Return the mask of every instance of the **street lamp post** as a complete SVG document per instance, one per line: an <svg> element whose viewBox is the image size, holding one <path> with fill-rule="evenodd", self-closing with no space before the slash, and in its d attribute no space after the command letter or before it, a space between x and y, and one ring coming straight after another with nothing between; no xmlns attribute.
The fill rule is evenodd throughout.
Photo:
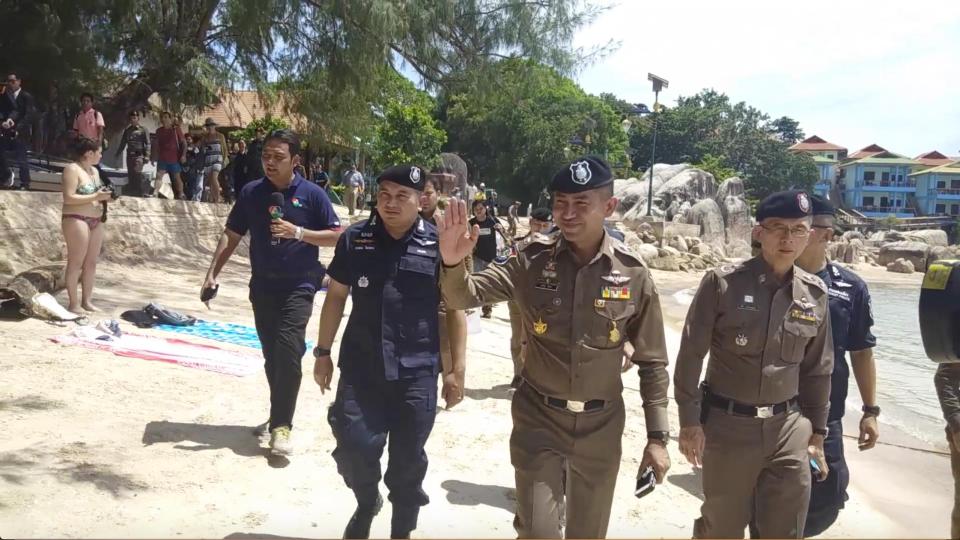
<svg viewBox="0 0 960 540"><path fill-rule="evenodd" d="M652 217L653 180L654 175L655 155L657 132L657 118L658 100L659 92L663 89L668 87L668 81L651 73L648 73L648 80L652 82L655 95L655 100L652 113L653 117L653 135L648 185L647 215Z"/></svg>

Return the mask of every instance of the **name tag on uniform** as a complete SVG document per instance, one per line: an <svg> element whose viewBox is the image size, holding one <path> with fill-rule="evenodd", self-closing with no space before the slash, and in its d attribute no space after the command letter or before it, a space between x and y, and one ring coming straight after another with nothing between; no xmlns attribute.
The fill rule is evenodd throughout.
<svg viewBox="0 0 960 540"><path fill-rule="evenodd" d="M811 323L816 323L817 321L815 314L797 308L793 308L790 312L790 317L793 319Z"/></svg>
<svg viewBox="0 0 960 540"><path fill-rule="evenodd" d="M479 231L479 235L483 236L488 235L490 235L492 230L491 228L480 228Z"/></svg>
<svg viewBox="0 0 960 540"><path fill-rule="evenodd" d="M744 295L741 303L739 303L737 309L740 310L755 311L759 311L759 309L755 303L754 296L752 295Z"/></svg>
<svg viewBox="0 0 960 540"><path fill-rule="evenodd" d="M540 277L535 283L535 288L549 291L554 292L558 290L559 286L559 282L558 280L546 277Z"/></svg>

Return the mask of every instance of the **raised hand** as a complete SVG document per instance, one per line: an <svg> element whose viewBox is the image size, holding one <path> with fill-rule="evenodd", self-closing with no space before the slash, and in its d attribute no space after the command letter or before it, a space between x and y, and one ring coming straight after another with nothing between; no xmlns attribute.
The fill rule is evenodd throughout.
<svg viewBox="0 0 960 540"><path fill-rule="evenodd" d="M479 226L475 225L470 229L466 202L455 198L450 201L449 208L445 211L442 219L438 220L439 245L444 264L451 266L458 264L468 255L472 252L477 243L479 232Z"/></svg>

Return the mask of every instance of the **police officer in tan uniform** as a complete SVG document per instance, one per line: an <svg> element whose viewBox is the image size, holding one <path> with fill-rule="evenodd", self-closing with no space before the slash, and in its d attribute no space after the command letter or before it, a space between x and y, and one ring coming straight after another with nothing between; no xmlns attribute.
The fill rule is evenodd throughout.
<svg viewBox="0 0 960 540"><path fill-rule="evenodd" d="M819 466L818 481L829 473L823 453L833 364L833 352L827 290L820 279L793 264L806 245L811 228L811 204L806 192L790 191L772 194L759 204L753 236L761 243L761 254L741 264L707 272L688 311L674 377L675 393L681 423L680 450L691 464L703 467L704 500L701 517L694 524L695 538L741 538L753 513L760 538L801 538L810 496L811 459ZM703 359L709 351L710 357L703 386L699 385Z"/></svg>
<svg viewBox="0 0 960 540"><path fill-rule="evenodd" d="M634 345L633 362L638 365L648 439L640 467L653 466L658 481L662 481L670 464L665 445L668 431L667 410L669 381L663 323L657 291L640 258L606 232L602 223L617 207L610 168L599 158L587 157L563 167L549 185L554 194L553 217L560 231L536 237L518 255L470 276L461 261L471 251L480 232L474 226L468 233L466 205L462 202L449 210L440 225L441 290L449 308L462 309L513 299L520 308L527 343L524 352L523 380L512 401L513 430L510 441L511 461L515 468L517 511L514 524L521 538L558 538L564 534L560 519L561 503L566 502L566 538L605 538L621 455L621 441L625 420L620 369L625 342Z"/></svg>
<svg viewBox="0 0 960 540"><path fill-rule="evenodd" d="M520 308L515 299L507 302L511 326L511 353L514 369L514 376L510 386L516 390L522 380L521 375L523 363L522 354L525 338L523 331L522 316ZM529 220L529 233L521 238L515 238L513 248L517 253L525 248L538 234L544 234L552 228L552 219L549 210L543 207L532 210Z"/></svg>

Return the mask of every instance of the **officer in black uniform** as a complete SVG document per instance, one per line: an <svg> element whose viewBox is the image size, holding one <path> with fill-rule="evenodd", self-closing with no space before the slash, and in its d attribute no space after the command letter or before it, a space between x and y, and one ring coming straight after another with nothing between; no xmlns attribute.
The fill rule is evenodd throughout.
<svg viewBox="0 0 960 540"><path fill-rule="evenodd" d="M811 499L804 532L805 537L820 535L834 523L847 498L846 490L849 483L849 471L844 458L842 419L844 415L851 365L857 382L863 404L858 447L861 451L873 448L879 436L877 418L881 412L876 402L876 372L872 349L877 343L871 331L873 321L868 288L865 282L853 272L827 259L826 250L834 234L834 208L829 201L819 196L811 195L813 221L811 234L806 248L795 263L803 269L818 276L827 285L834 350L834 361L831 379L830 407L827 424L828 434L824 442L824 452L830 472L825 481L812 483ZM850 365L846 360L846 352L850 352Z"/></svg>
<svg viewBox="0 0 960 540"><path fill-rule="evenodd" d="M384 479L393 505L391 538L405 538L416 528L419 509L430 501L422 487L428 464L424 446L434 424L437 396L437 378L440 366L439 347L439 260L437 228L419 216L419 196L425 183L425 172L417 166L393 166L378 176L377 207L368 220L353 225L342 234L328 271L331 280L322 310L314 376L322 391L329 389L333 371L330 350L340 322L348 293L354 304L342 339L338 363L341 375L328 418L338 445L332 454L346 483L356 496L358 507L344 531L344 538L368 538L372 521L382 505L378 487L381 476L380 459L389 434L389 461ZM444 377L445 393L448 382L456 381L453 374Z"/></svg>

